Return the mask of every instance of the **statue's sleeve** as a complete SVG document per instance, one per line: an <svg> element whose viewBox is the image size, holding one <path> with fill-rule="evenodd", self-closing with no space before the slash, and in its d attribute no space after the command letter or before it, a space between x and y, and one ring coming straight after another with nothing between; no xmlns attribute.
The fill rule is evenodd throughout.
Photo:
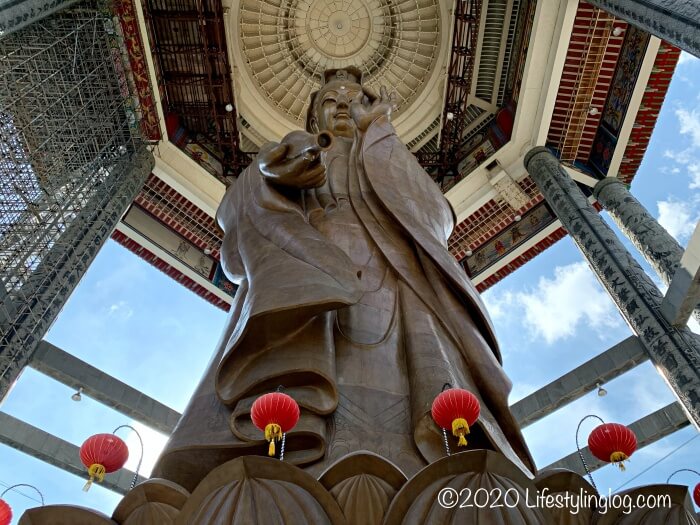
<svg viewBox="0 0 700 525"><path fill-rule="evenodd" d="M299 405L317 413L326 413L333 410L337 401L335 386L335 359L332 341L328 341L327 322L323 318L328 312L356 302L360 296L358 271L344 252L328 241L308 223L299 204L266 181L254 164L243 172L227 193L216 215L225 233L221 252L223 266L231 278L245 279L248 287L235 327L228 342L216 376L217 393L224 403L233 407L251 395L275 389L281 382L296 386Z"/></svg>
<svg viewBox="0 0 700 525"><path fill-rule="evenodd" d="M309 224L298 199L291 198L264 178L254 163L245 170L228 190L217 212L217 219L224 233L221 261L228 277L233 280L247 279L249 283L250 318L269 312L296 309L308 303L319 303L331 300L351 304L355 302L358 291L357 269L345 253ZM307 277L313 277L313 281L307 281ZM311 282L315 286L306 286Z"/></svg>
<svg viewBox="0 0 700 525"><path fill-rule="evenodd" d="M480 330L499 359L500 355L492 324L479 294L463 269L447 249L447 241L454 227L454 215L451 207L440 189L420 165L415 157L399 139L392 125L386 117L381 117L370 125L364 137L361 149L362 161L369 183L381 202L452 283L468 306Z"/></svg>
<svg viewBox="0 0 700 525"><path fill-rule="evenodd" d="M384 203L392 213L400 209L398 221L409 223L412 230L421 230L446 248L448 239L452 232L455 218L452 208L440 189L420 165L415 157L400 140L389 120L384 116L373 122L366 131L361 148L366 171L373 188L381 196Z"/></svg>

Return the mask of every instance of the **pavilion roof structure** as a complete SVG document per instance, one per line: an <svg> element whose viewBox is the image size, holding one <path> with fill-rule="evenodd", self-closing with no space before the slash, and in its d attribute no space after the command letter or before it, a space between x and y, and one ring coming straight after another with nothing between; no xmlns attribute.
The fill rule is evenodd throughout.
<svg viewBox="0 0 700 525"><path fill-rule="evenodd" d="M249 99L266 97L245 74L258 66L237 63L236 58L266 57L269 67L279 69L262 89L280 94L273 102L280 121L300 115L289 93L300 87L293 76L306 74L308 83L320 75L320 65L310 73L305 57L291 65L296 48L284 49L270 40L263 25L258 38L264 45L234 53L236 37L244 45L252 39L248 18L254 3L243 3L238 14L232 4L220 0L164 2L160 0L120 0L120 11L133 17L121 27L134 44L129 50L134 71L149 71L151 91L140 99L144 122L160 122L160 130L151 126L146 135L157 144L155 152L169 167L155 170L133 205L159 222L162 231L175 232L207 261L208 274L193 280L191 264L179 259L177 245L150 237L162 250L164 257L159 257L120 227L113 238L217 306L226 309L231 302L214 290L233 291L217 263L222 234L214 219L216 201L264 141L277 139L287 127L255 129L250 111L274 111L268 108L252 107ZM437 18L425 26L430 34L443 28L444 72L439 75L445 87L433 119L408 124L402 114L396 127L429 173L434 176L457 211L458 223L449 242L450 250L482 292L566 235L523 170L513 174L499 153L508 141L518 109L537 3L531 0L491 1L484 10L476 0L459 2L450 26L438 18L445 13L428 1L415 4ZM546 142L589 188L602 175L590 160L607 101L621 89L643 90L641 102L628 101L624 116L629 129L627 137L618 137L614 168L625 182L631 182L642 159L680 52L675 46L653 39L642 52L653 65L644 72L639 66L624 86L613 85L628 31L626 23L582 0L567 14L559 33L558 70L550 77L550 107L539 124ZM412 22L406 9L404 26L414 31L397 44L399 59L421 41L421 26ZM283 24L279 2L269 0L254 8L267 12L266 24ZM191 197L204 188L214 197L204 207ZM389 62L393 52L386 44L377 56ZM430 75L427 65L411 73ZM539 223L523 228L522 218ZM389 69L382 78L391 79L397 75ZM412 93L418 92L421 82L415 82ZM422 55L416 51L412 58L419 61ZM325 65L343 65L342 59Z"/></svg>
<svg viewBox="0 0 700 525"><path fill-rule="evenodd" d="M394 121L399 135L444 192L458 219L447 246L480 291L486 290L567 235L522 164L525 152L535 145L547 145L594 204L592 188L602 177L615 176L631 184L645 153L680 54L680 50L583 1L529 0L405 0L373 10L360 0L349 0L359 13L355 19L338 18L335 37L317 30L325 15L312 0L114 0L129 66L126 79L134 88L141 133L155 155L155 167L110 237L214 306L229 311L236 288L225 276L219 259L223 233L216 222L216 209L226 190L266 141L277 140L300 124L306 109L300 104L319 83L324 67L345 67L356 56L370 86L388 82L401 93L401 105ZM151 427L169 432L180 414L43 340L29 366ZM514 404L511 409L525 427L649 359L637 337L632 336ZM0 441L72 472L80 471L74 446L0 412ZM690 424L677 402L633 423L646 445ZM361 45L344 36L340 26L350 22L366 40ZM126 492L130 475L125 474L111 484L113 491ZM333 44L336 54L324 54L323 47ZM376 20L375 32L369 31L366 20ZM570 456L557 465L575 466Z"/></svg>

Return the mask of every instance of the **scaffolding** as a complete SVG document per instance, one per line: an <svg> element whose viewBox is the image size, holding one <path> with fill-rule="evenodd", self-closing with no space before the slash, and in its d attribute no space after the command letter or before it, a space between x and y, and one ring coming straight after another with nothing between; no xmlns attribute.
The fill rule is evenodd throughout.
<svg viewBox="0 0 700 525"><path fill-rule="evenodd" d="M236 176L252 161L250 155L240 150L236 111L224 23L224 8L221 0L143 0L144 14L147 21L156 74L167 122L178 121L168 130L170 140L200 162L203 151L217 159L216 164L222 163L220 167L204 164L206 169L227 185L231 182L227 177ZM198 144L197 150L189 151L188 143Z"/></svg>
<svg viewBox="0 0 700 525"><path fill-rule="evenodd" d="M458 164L464 159L463 145L465 141L464 134L468 119L468 97L471 91L481 11L481 2L474 0L458 1L454 11L454 24L451 59L448 70L446 91L442 119L442 126L439 137L440 145L439 151L420 159L425 168L437 167L436 180L441 186L445 177L455 177L459 172Z"/></svg>
<svg viewBox="0 0 700 525"><path fill-rule="evenodd" d="M99 1L82 2L0 39L0 400L4 397L89 265L143 184L153 165L153 159L138 136L133 115L124 110L129 93L111 13Z"/></svg>
<svg viewBox="0 0 700 525"><path fill-rule="evenodd" d="M596 89L611 35L615 18L603 10L595 9L586 32L585 40L582 44L583 48L582 66L578 70L575 80L572 94L568 102L561 138L554 147L560 152L560 161L566 164L573 164L581 155L581 146L589 119L589 115L593 116L597 113L590 113Z"/></svg>

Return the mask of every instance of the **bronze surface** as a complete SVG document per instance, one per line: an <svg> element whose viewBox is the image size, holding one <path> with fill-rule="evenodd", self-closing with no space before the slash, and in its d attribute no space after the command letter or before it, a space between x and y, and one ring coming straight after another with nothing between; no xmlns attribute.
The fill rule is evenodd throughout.
<svg viewBox="0 0 700 525"><path fill-rule="evenodd" d="M317 480L299 467L275 458L248 456L229 461L209 471L191 494L174 483L161 479L151 479L131 490L118 505L111 519L99 513L77 507L57 505L29 509L20 519L20 525L186 525L252 524L407 525L445 525L459 523L489 525L677 525L697 525L687 486L657 485L635 488L623 493L633 502L640 494L647 497L670 496L671 505L654 505L629 511L624 507L582 512L573 506L557 508L559 504L538 502L535 494L594 493L594 489L579 475L562 469L542 473L533 481L502 454L488 450L472 450L445 457L432 463L407 480L397 467L378 455L367 452L352 453L330 466ZM438 497L443 490L451 490L457 499Z"/></svg>
<svg viewBox="0 0 700 525"><path fill-rule="evenodd" d="M191 490L214 467L238 456L266 453L261 433L250 421L250 408L255 398L280 386L301 405L301 421L287 436L285 459L318 475L333 462L360 449L381 455L409 476L445 454L442 435L430 417L430 405L445 383L472 391L481 402L481 417L469 436L472 447L498 450L531 476L535 467L507 402L511 385L503 370L491 323L480 297L462 268L447 251L447 240L454 225L453 213L445 197L397 136L389 120L395 99L384 88L378 96L360 85L354 72L326 72L326 83L314 97L307 128L320 136L296 130L279 143L265 144L255 161L227 191L216 216L225 234L220 257L228 278L240 285L218 349L154 472Z"/></svg>

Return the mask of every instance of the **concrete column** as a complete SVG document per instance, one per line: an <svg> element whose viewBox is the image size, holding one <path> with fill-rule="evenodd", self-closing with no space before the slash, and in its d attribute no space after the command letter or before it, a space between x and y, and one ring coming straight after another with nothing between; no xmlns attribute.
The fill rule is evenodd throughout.
<svg viewBox="0 0 700 525"><path fill-rule="evenodd" d="M684 250L679 244L629 191L624 183L615 177L607 177L597 183L593 190L594 197L604 206L620 229L630 240L654 269L666 285L670 284L679 266ZM693 313L700 323L700 310L696 309Z"/></svg>
<svg viewBox="0 0 700 525"><path fill-rule="evenodd" d="M639 338L654 364L678 397L691 422L700 430L700 342L687 328L675 328L659 313L663 297L655 285L627 250L555 158L546 148L538 147L531 150L525 157L525 167L565 228L572 237L623 316Z"/></svg>
<svg viewBox="0 0 700 525"><path fill-rule="evenodd" d="M589 3L614 15L619 18L656 36L700 58L700 2L696 0L588 0Z"/></svg>

